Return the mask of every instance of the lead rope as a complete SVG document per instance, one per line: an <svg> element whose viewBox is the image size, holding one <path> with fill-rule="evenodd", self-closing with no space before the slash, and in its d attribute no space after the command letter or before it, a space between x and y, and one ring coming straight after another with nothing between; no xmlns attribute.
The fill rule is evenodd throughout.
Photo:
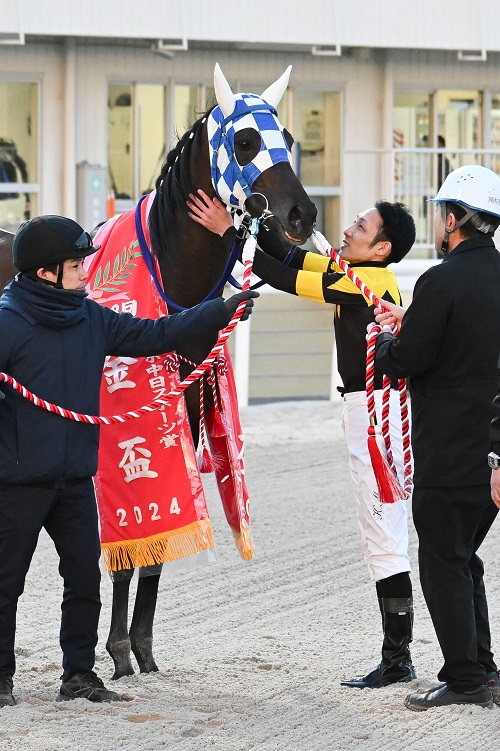
<svg viewBox="0 0 500 751"><path fill-rule="evenodd" d="M216 360L223 354L223 348L225 343L241 318L246 305L244 300L238 306L229 323L219 334L218 340L204 361L199 365L180 383L178 387L162 398L157 398L148 404L137 409L119 415L107 416L96 416L79 413L69 410L47 401L37 396L23 386L14 378L4 372L0 372L0 381L8 384L25 398L36 406L74 421L99 425L106 425L125 422L128 420L138 418L144 414L153 412L168 404L167 399L180 396L187 387L203 376L205 372L211 368ZM245 243L243 250L243 259L244 267L242 288L243 292L249 289L256 244L256 236L258 229L259 219L253 219L250 229L250 234Z"/></svg>
<svg viewBox="0 0 500 751"><path fill-rule="evenodd" d="M382 328L376 323L367 338L366 381L367 408L369 417L368 438L368 445L382 502L389 503L409 498L413 489L412 472L412 462L407 388L405 379L398 379L398 387L401 417L404 470L403 482L399 480L392 452L389 421L389 406L391 379L385 374L383 378L383 385L381 427L377 422L374 394L374 383L376 339ZM321 233L314 231L311 238L315 246L321 254L330 256L333 260L362 293L368 299L377 307L384 307L384 301L380 299L372 292L333 248ZM397 327L392 327L393 334L397 334Z"/></svg>

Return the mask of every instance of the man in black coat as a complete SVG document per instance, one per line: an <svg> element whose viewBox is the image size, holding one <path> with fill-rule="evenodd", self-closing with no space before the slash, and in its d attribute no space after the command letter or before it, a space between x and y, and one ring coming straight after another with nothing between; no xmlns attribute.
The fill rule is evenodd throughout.
<svg viewBox="0 0 500 751"><path fill-rule="evenodd" d="M0 404L0 707L15 705L12 680L15 670L14 648L17 604L42 527L52 537L60 559L59 571L64 580L60 637L63 660L62 683L58 699L85 698L94 702L118 701L125 697L107 689L93 670L100 608L100 552L96 504L92 479L97 470L99 426L72 421L39 408L8 387ZM178 314L156 320L141 319L126 313L116 313L88 299L85 290L88 275L83 266L84 258L97 250L88 234L73 220L53 215L34 218L20 227L13 241L14 266L21 272L7 288L0 300L0 371L6 372L38 396L73 411L91 415L99 414L99 391L106 355L140 357L172 351L183 343L207 335L213 336L227 325L240 302L247 302L241 319L248 319L256 292L239 293L225 301L220 297Z"/></svg>
<svg viewBox="0 0 500 751"><path fill-rule="evenodd" d="M484 167L475 165L460 167L449 175L436 196L435 245L445 260L422 275L414 288L413 302L404 315L398 338L384 332L377 338L376 365L393 378L408 377L412 402L412 440L414 459L413 517L419 540L420 582L445 661L438 675L441 684L426 691L409 695L404 704L415 711L452 704L472 704L491 707L492 697L500 704L500 683L491 648L487 605L483 579L483 566L477 552L499 511L492 501L487 456L489 448L488 430L498 378L497 367L500 345L500 256L493 242L493 235L500 222L500 178ZM390 313L376 316L379 323L391 322Z"/></svg>

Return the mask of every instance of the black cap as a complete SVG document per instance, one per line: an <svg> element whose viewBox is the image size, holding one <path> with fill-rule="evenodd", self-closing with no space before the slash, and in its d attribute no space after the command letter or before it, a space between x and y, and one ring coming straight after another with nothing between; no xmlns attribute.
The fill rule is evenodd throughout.
<svg viewBox="0 0 500 751"><path fill-rule="evenodd" d="M13 242L13 259L14 265L19 271L24 272L62 262L71 258L81 258L92 254L99 249L100 245L94 246L90 235L76 222L68 218L55 215L46 215L37 217L21 225L15 235Z"/></svg>

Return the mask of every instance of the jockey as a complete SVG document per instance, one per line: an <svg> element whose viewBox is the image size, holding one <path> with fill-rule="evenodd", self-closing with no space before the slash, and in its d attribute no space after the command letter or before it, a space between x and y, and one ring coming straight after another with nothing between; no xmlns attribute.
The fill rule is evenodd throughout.
<svg viewBox="0 0 500 751"><path fill-rule="evenodd" d="M408 547L407 507L404 501L388 504L381 503L367 445L368 414L366 400L366 328L374 319L374 307L331 259L296 247L288 268L260 250L256 251L252 269L260 278L277 289L336 306L334 321L339 373L343 381L341 392L345 402L343 425L349 453L349 461L357 518L370 576L375 582L383 629L382 660L378 666L363 677L342 681L342 685L359 688L377 688L393 683L410 681L416 677L408 646L412 640L413 604ZM344 240L340 253L377 297L400 304L401 296L394 274L387 268L388 264L399 262L409 251L415 239L415 224L404 205L380 201L375 206L361 213L353 224L344 231ZM235 232L225 207L216 199L212 201L200 189L197 196L191 195L188 204L193 219L221 235L229 245L233 243ZM402 478L403 456L400 419L394 416L399 413L399 394L395 387L391 392L391 438L394 457ZM376 373L375 400L380 415L382 396L382 376ZM266 244L266 251L283 260L287 250L269 249Z"/></svg>
<svg viewBox="0 0 500 751"><path fill-rule="evenodd" d="M64 581L60 636L63 659L63 675L58 700L85 698L95 703L130 699L106 688L93 670L100 604L99 536L96 505L92 477L96 474L99 430L97 425L73 421L39 408L9 388L0 404L0 697L0 706L14 705L13 680L16 665L14 649L17 605L41 529L45 528L54 541L60 560L59 569ZM96 250L89 235L72 219L51 215L34 218L20 227L13 241L13 261L19 272L0 298L0 371L8 373L35 394L75 412L99 415L99 392L106 355L141 357L169 352L201 335L215 337L229 322L240 302L246 303L242 319L249 317L256 293L245 292L225 300L218 298L181 313L156 320L143 319L102 307L88 298L84 288L88 277L82 260Z"/></svg>

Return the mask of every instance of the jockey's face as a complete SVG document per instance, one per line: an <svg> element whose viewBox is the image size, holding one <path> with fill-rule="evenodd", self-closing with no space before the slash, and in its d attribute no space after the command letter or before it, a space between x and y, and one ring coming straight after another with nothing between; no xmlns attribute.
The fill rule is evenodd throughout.
<svg viewBox="0 0 500 751"><path fill-rule="evenodd" d="M376 208L371 208L359 214L355 221L348 228L344 230L344 239L340 250L340 254L344 260L353 263L370 261L381 262L388 256L391 250L391 242L384 240L374 242L381 228L382 222L380 214Z"/></svg>
<svg viewBox="0 0 500 751"><path fill-rule="evenodd" d="M88 279L88 273L84 268L84 258L76 258L64 261L62 279L62 288L68 290L84 290ZM55 284L59 276L47 269L39 269L37 273L39 277Z"/></svg>

